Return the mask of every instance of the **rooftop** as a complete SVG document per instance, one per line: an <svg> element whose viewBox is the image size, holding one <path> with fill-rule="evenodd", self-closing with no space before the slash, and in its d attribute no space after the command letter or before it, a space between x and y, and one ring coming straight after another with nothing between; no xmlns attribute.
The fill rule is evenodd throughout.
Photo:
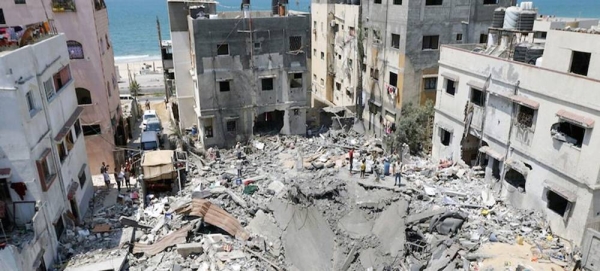
<svg viewBox="0 0 600 271"><path fill-rule="evenodd" d="M56 35L57 33L52 30L48 22L42 22L25 26L16 26L0 27L0 55L2 55L25 46L34 44Z"/></svg>

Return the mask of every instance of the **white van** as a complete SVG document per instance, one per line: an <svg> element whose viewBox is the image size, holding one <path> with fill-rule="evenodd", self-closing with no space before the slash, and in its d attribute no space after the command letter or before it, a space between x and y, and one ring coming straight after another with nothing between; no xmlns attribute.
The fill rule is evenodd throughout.
<svg viewBox="0 0 600 271"><path fill-rule="evenodd" d="M146 132L142 132L141 137L140 144L141 150L147 151L148 150L159 150L160 148L160 142L156 132L154 131L144 131Z"/></svg>
<svg viewBox="0 0 600 271"><path fill-rule="evenodd" d="M148 120L153 119L157 119L158 117L155 110L145 110L142 118L143 118L142 124L142 128L145 128L148 122Z"/></svg>
<svg viewBox="0 0 600 271"><path fill-rule="evenodd" d="M120 94L120 100L136 100L136 98L129 94Z"/></svg>

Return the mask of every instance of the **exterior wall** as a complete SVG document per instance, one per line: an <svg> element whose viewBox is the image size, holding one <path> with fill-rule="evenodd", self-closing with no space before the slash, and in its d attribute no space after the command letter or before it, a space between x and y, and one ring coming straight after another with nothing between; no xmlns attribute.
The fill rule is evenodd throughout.
<svg viewBox="0 0 600 271"><path fill-rule="evenodd" d="M284 125L281 132L285 134L304 134L306 130L305 123L306 115L304 111L307 106L307 92L310 74L307 68L307 55L310 51L309 29L311 20L309 15L281 17L265 17L266 14L253 13L252 26L254 34L251 39L248 33L248 24L241 24L239 19L228 19L227 17L235 18L238 12L219 13L219 19L207 19L192 20L194 41L192 54L196 57L195 68L197 79L198 96L196 97L197 111L199 118L200 135L205 146L222 146L235 145L235 142L249 140L252 136L255 119L260 114L276 110L284 111ZM300 36L302 46L299 51L290 51L289 36ZM290 84L294 73L302 73L302 87L292 88ZM273 78L273 90L264 91L260 88L262 78ZM218 44L228 43L229 55L217 55ZM229 81L231 91L221 92L218 84L222 81ZM236 120L236 132L227 132L226 121ZM206 137L205 125L207 121L213 128L213 138ZM261 48L254 48L254 43L259 43Z"/></svg>
<svg viewBox="0 0 600 271"><path fill-rule="evenodd" d="M432 155L434 159L450 158L458 162L461 158L461 140L464 130L464 109L471 96L469 84L482 85L491 73L491 82L487 94L488 105L484 120L483 108L475 105L474 116L469 134L481 138L481 126L485 121L483 139L493 151L503 157L501 181L494 184L502 191L503 196L517 208L531 208L544 212L549 219L551 228L560 236L580 242L586 227L600 228L600 213L597 206L598 198L600 165L595 162L595 152L600 146L600 137L594 132L595 126L586 130L581 148L555 139L550 135L551 126L560 121L557 112L562 109L598 122L600 118L600 96L588 94L590 89L600 89L600 80L567 73L563 70L552 70L471 52L469 46L443 46L441 50L440 73L437 95ZM553 58L562 59L567 52L551 49L557 47L564 47L567 40L570 47L591 44L596 37L581 33L572 33L580 36L562 37L563 32L551 31L548 36L544 61ZM573 208L566 218L547 208L548 202L546 195L550 188L562 190L574 195ZM513 116L519 106L509 97L514 94L518 95L540 104L535 111L532 128L516 125ZM525 193L520 192L506 182L504 174L512 167L508 161L517 161L532 166L526 175ZM457 77L458 81L455 96L445 92L444 76ZM442 146L438 132L440 128L452 131L452 139L449 146ZM486 172L490 173L491 161Z"/></svg>
<svg viewBox="0 0 600 271"><path fill-rule="evenodd" d="M102 134L86 136L86 146L92 174L98 174L102 161L114 167L116 162L114 158L115 136L117 125L121 120L122 113L120 106L117 78L114 62L114 56L108 28L108 16L106 8L96 10L93 1L83 0L74 0L76 7L76 11L54 12L56 26L59 32L64 32L68 40L73 40L82 44L84 53L84 59L71 59L72 69L77 88L85 88L91 92L92 104L82 105L84 109L81 119L81 125L87 125L100 124Z"/></svg>
<svg viewBox="0 0 600 271"><path fill-rule="evenodd" d="M61 89L57 89L54 97L48 100L43 84L61 69L69 65L69 56L65 46L66 37L62 34L13 51L0 53L0 73L7 75L0 81L0 113L8 117L0 118L0 137L5 139L0 142L0 168L11 168L12 174L8 179L10 183L24 183L28 189L22 199L13 189L9 189L13 203L24 202L36 203L20 209L16 212L9 211L19 226L33 221L36 239L19 252L13 248L13 253L18 253L18 270L31 270L33 261L43 247L45 250L44 259L47 265L52 263L56 254L57 240L52 223L56 223L69 208L67 198L68 188L72 180L78 180L78 172L87 162L84 138L80 135L74 138L74 146L61 164L59 157L56 138L72 116L78 112L73 79L65 83ZM50 150L49 166L56 175L45 192L41 182L36 163L46 151ZM93 193L90 175L88 174L86 185L76 191L76 198L80 200L80 210L85 213L88 203L81 201ZM29 111L26 94L31 93L35 110ZM70 123L69 132L75 129ZM3 253L2 257L9 257L8 253ZM33 206L38 206L37 212Z"/></svg>
<svg viewBox="0 0 600 271"><path fill-rule="evenodd" d="M572 52L575 51L586 52L591 53L590 65L587 77L600 80L600 49L597 45L600 41L600 35L557 30L550 30L548 34L544 52L542 66L546 68L569 73L572 57Z"/></svg>

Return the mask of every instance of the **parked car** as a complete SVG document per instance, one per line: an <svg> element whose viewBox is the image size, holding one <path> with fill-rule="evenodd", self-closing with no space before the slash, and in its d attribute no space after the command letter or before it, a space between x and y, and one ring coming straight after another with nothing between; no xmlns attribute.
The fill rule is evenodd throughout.
<svg viewBox="0 0 600 271"><path fill-rule="evenodd" d="M155 118L153 119L149 119L146 124L144 128L144 131L155 131L160 141L162 142L162 134L163 128L161 123L159 119Z"/></svg>
<svg viewBox="0 0 600 271"><path fill-rule="evenodd" d="M146 131L141 133L141 137L140 146L143 151L154 150L159 150L160 148L160 141L155 131Z"/></svg>
<svg viewBox="0 0 600 271"><path fill-rule="evenodd" d="M145 127L147 124L148 120L153 119L158 119L158 117L155 110L145 110L142 118L143 118L142 124L142 128L146 128Z"/></svg>
<svg viewBox="0 0 600 271"><path fill-rule="evenodd" d="M120 100L138 100L135 97L129 94L120 94Z"/></svg>

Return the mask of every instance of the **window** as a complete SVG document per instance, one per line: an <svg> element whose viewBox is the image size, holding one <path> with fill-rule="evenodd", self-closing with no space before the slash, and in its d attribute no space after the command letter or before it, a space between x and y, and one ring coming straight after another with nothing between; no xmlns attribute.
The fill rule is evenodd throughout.
<svg viewBox="0 0 600 271"><path fill-rule="evenodd" d="M484 106L485 104L485 100L486 98L484 93L483 92L483 91L473 88L471 88L471 92L470 101L476 105L480 106Z"/></svg>
<svg viewBox="0 0 600 271"><path fill-rule="evenodd" d="M313 81L316 81L317 79L317 78L316 74L313 74Z"/></svg>
<svg viewBox="0 0 600 271"><path fill-rule="evenodd" d="M397 84L398 78L397 74L393 72L389 72L389 84L395 87L397 87Z"/></svg>
<svg viewBox="0 0 600 271"><path fill-rule="evenodd" d="M67 46L69 54L70 59L84 59L84 54L82 44L76 41L70 40L68 41L67 42Z"/></svg>
<svg viewBox="0 0 600 271"><path fill-rule="evenodd" d="M52 10L55 12L76 11L75 4L75 0L52 0Z"/></svg>
<svg viewBox="0 0 600 271"><path fill-rule="evenodd" d="M109 35L105 34L105 39L107 50L110 49L110 45L108 36Z"/></svg>
<svg viewBox="0 0 600 271"><path fill-rule="evenodd" d="M433 90L437 89L437 77L432 77L434 78L424 78L423 82L424 84L424 89L427 90Z"/></svg>
<svg viewBox="0 0 600 271"><path fill-rule="evenodd" d="M0 8L0 24L6 24L5 18L4 16L3 9Z"/></svg>
<svg viewBox="0 0 600 271"><path fill-rule="evenodd" d="M264 78L262 79L261 80L261 86L263 91L269 91L273 90L273 82L274 82L273 78Z"/></svg>
<svg viewBox="0 0 600 271"><path fill-rule="evenodd" d="M402 5L402 0L394 0L393 3L395 5Z"/></svg>
<svg viewBox="0 0 600 271"><path fill-rule="evenodd" d="M446 93L450 94L451 95L455 95L456 89L456 82L452 80L448 79L445 79L445 89Z"/></svg>
<svg viewBox="0 0 600 271"><path fill-rule="evenodd" d="M113 96L112 95L111 87L110 86L110 82L108 81L106 81L107 91L109 97Z"/></svg>
<svg viewBox="0 0 600 271"><path fill-rule="evenodd" d="M61 143L55 144L57 145L57 149L59 154L59 156L61 163L64 162L64 161L68 155L68 153L66 149L65 145L63 141L59 142Z"/></svg>
<svg viewBox="0 0 600 271"><path fill-rule="evenodd" d="M518 105L518 107L517 122L523 126L530 128L533 126L534 117L535 113L535 110L531 108L526 106Z"/></svg>
<svg viewBox="0 0 600 271"><path fill-rule="evenodd" d="M291 78L290 84L290 88L301 88L303 84L302 83L303 74L301 73L293 73L292 80Z"/></svg>
<svg viewBox="0 0 600 271"><path fill-rule="evenodd" d="M290 36L289 39L289 50L292 51L297 51L302 49L302 37L300 36Z"/></svg>
<svg viewBox="0 0 600 271"><path fill-rule="evenodd" d="M227 132L236 132L236 121L234 120L229 120L231 121L227 121L226 124Z"/></svg>
<svg viewBox="0 0 600 271"><path fill-rule="evenodd" d="M82 128L84 136L97 135L101 134L101 129L100 125L81 125Z"/></svg>
<svg viewBox="0 0 600 271"><path fill-rule="evenodd" d="M381 4L382 2L382 0L374 0L374 3L377 4Z"/></svg>
<svg viewBox="0 0 600 271"><path fill-rule="evenodd" d="M91 95L90 91L84 88L75 88L77 99L79 105L87 105L92 104Z"/></svg>
<svg viewBox="0 0 600 271"><path fill-rule="evenodd" d="M261 48L261 43L259 42L254 42L254 46L253 44L255 50L260 50Z"/></svg>
<svg viewBox="0 0 600 271"><path fill-rule="evenodd" d="M44 87L47 100L50 101L55 95L56 94L53 83L53 81L51 78L44 82Z"/></svg>
<svg viewBox="0 0 600 271"><path fill-rule="evenodd" d="M423 40L422 49L425 50L429 49L432 50L437 50L439 47L439 35L432 35L428 36L423 36Z"/></svg>
<svg viewBox="0 0 600 271"><path fill-rule="evenodd" d="M488 35L483 33L481 35L480 33L480 38L479 43L487 43L488 39Z"/></svg>
<svg viewBox="0 0 600 271"><path fill-rule="evenodd" d="M103 38L100 38L99 42L99 46L101 50L103 56L105 52L105 51Z"/></svg>
<svg viewBox="0 0 600 271"><path fill-rule="evenodd" d="M57 93L60 92L63 87L71 80L71 76L70 72L69 65L64 66L60 71L53 75L53 80L55 88Z"/></svg>
<svg viewBox="0 0 600 271"><path fill-rule="evenodd" d="M570 209L570 203L568 200L557 193L551 190L547 190L547 195L546 193L547 201L547 208L562 216L568 215L568 214L567 210Z"/></svg>
<svg viewBox="0 0 600 271"><path fill-rule="evenodd" d="M26 95L26 99L28 107L28 109L31 115L34 111L35 113L35 105L32 91L28 91Z"/></svg>
<svg viewBox="0 0 600 271"><path fill-rule="evenodd" d="M355 28L353 27L349 27L349 35L353 37L356 35L355 30Z"/></svg>
<svg viewBox="0 0 600 271"><path fill-rule="evenodd" d="M348 58L347 62L349 67L352 68L353 63L353 59L349 58Z"/></svg>
<svg viewBox="0 0 600 271"><path fill-rule="evenodd" d="M339 90L337 91L341 90L341 83L336 82L335 85L336 83L336 90Z"/></svg>
<svg viewBox="0 0 600 271"><path fill-rule="evenodd" d="M43 191L47 191L50 187L56 176L53 164L52 155L50 155L51 151L50 149L46 149L42 154L40 159L36 161L37 171L38 169L38 174L41 184Z"/></svg>
<svg viewBox="0 0 600 271"><path fill-rule="evenodd" d="M293 112L293 114L297 116L298 115L300 115L300 113L299 109L294 109Z"/></svg>
<svg viewBox="0 0 600 271"><path fill-rule="evenodd" d="M588 71L590 62L591 54L586 52L573 51L572 55L572 59L571 63L570 72L573 73L585 76L587 76Z"/></svg>
<svg viewBox="0 0 600 271"><path fill-rule="evenodd" d="M83 188L85 183L87 180L86 172L85 171L87 164L83 164L78 175L78 177L79 183L81 188Z"/></svg>
<svg viewBox="0 0 600 271"><path fill-rule="evenodd" d="M534 34L534 38L541 39L546 39L547 37L547 32L543 31L536 31Z"/></svg>
<svg viewBox="0 0 600 271"><path fill-rule="evenodd" d="M320 81L320 85L323 86L324 84L324 79L321 78Z"/></svg>
<svg viewBox="0 0 600 271"><path fill-rule="evenodd" d="M511 168L506 172L505 177L505 179L507 183L517 189L521 192L526 192L526 179L524 175L517 171Z"/></svg>
<svg viewBox="0 0 600 271"><path fill-rule="evenodd" d="M77 138L81 133L81 128L79 119L75 121L74 126L75 138Z"/></svg>
<svg viewBox="0 0 600 271"><path fill-rule="evenodd" d="M585 135L586 129L578 125L567 122L560 122L552 125L551 130L551 134L554 139L564 142L570 143L576 147L581 148Z"/></svg>
<svg viewBox="0 0 600 271"><path fill-rule="evenodd" d="M14 0L14 3L17 4L26 4L26 0Z"/></svg>
<svg viewBox="0 0 600 271"><path fill-rule="evenodd" d="M379 70L376 68L371 68L370 71L371 78L374 78L372 79L378 80L379 78Z"/></svg>
<svg viewBox="0 0 600 271"><path fill-rule="evenodd" d="M395 34L391 34L391 47L398 49L399 49L400 45L400 35Z"/></svg>
<svg viewBox="0 0 600 271"><path fill-rule="evenodd" d="M75 141L74 139L72 130L69 130L65 138L65 146L67 150L67 152L69 152L73 149Z"/></svg>
<svg viewBox="0 0 600 271"><path fill-rule="evenodd" d="M324 52L321 52L321 58L323 61L325 56Z"/></svg>
<svg viewBox="0 0 600 271"><path fill-rule="evenodd" d="M224 43L226 44L218 44L217 47L217 55L228 55L230 54L228 44Z"/></svg>
<svg viewBox="0 0 600 271"><path fill-rule="evenodd" d="M60 239L65 229L63 220L62 215L61 215L53 225L55 230L55 235L56 233L57 239L61 240Z"/></svg>
<svg viewBox="0 0 600 271"><path fill-rule="evenodd" d="M425 6L426 5L441 5L443 4L443 0L426 0Z"/></svg>
<svg viewBox="0 0 600 271"><path fill-rule="evenodd" d="M483 4L486 5L494 5L498 4L498 0L483 0Z"/></svg>
<svg viewBox="0 0 600 271"><path fill-rule="evenodd" d="M456 41L462 41L463 37L464 36L460 33L458 34L456 34Z"/></svg>
<svg viewBox="0 0 600 271"><path fill-rule="evenodd" d="M494 158L492 158L492 175L495 179L500 180L500 171L501 173L500 165L500 161Z"/></svg>
<svg viewBox="0 0 600 271"><path fill-rule="evenodd" d="M440 138L440 142L445 146L449 146L451 141L452 133L444 129L440 128L440 132L439 136Z"/></svg>
<svg viewBox="0 0 600 271"><path fill-rule="evenodd" d="M315 49L313 49L313 56L317 57L316 56L317 54L317 50Z"/></svg>
<svg viewBox="0 0 600 271"><path fill-rule="evenodd" d="M219 91L222 92L227 92L231 90L230 87L230 82L228 81L222 81L217 83L219 83Z"/></svg>

